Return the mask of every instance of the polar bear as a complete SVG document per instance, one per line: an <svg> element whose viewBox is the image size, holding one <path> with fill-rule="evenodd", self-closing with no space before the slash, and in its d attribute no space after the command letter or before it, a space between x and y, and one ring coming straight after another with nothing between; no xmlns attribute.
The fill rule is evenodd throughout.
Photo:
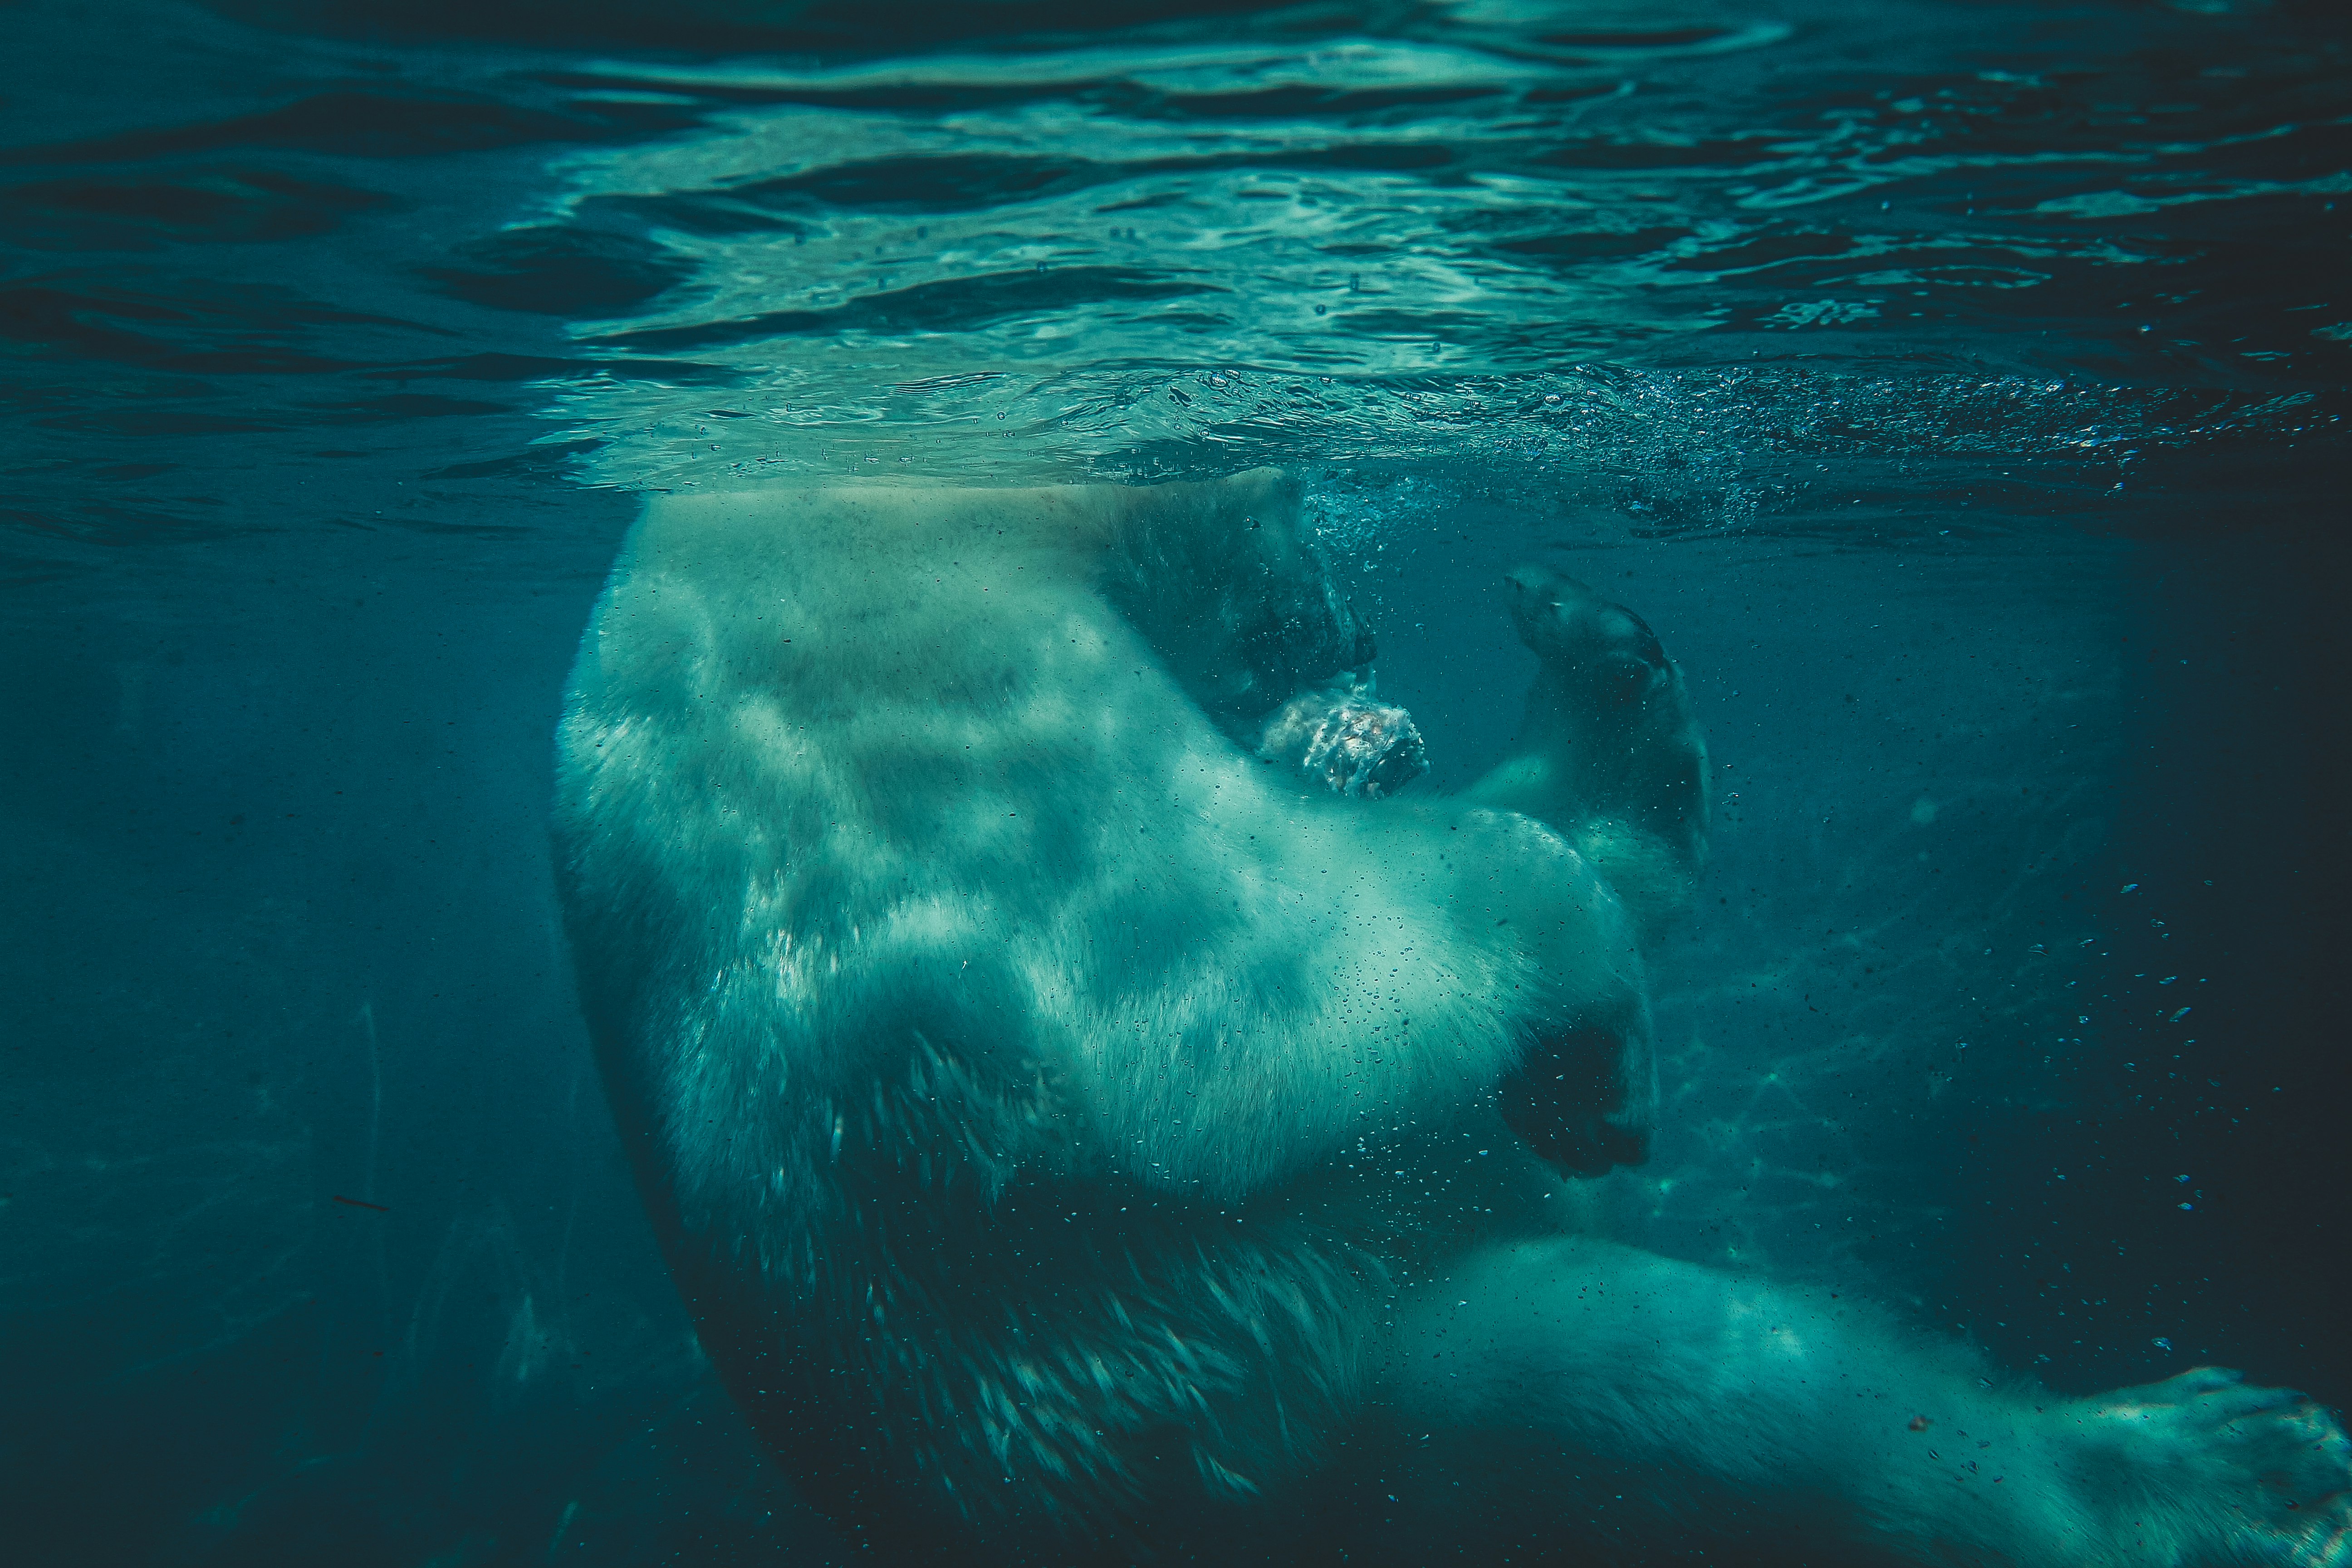
<svg viewBox="0 0 2352 1568"><path fill-rule="evenodd" d="M1301 532L1290 486L1256 472L1210 484L990 490L944 488L659 497L633 531L582 646L559 741L558 868L584 1005L639 1181L706 1348L755 1427L811 1500L883 1561L960 1563L1421 1562L1433 1540L1469 1554L1591 1557L1607 1541L1782 1528L1812 1556L1938 1563L2347 1563L2347 1441L2310 1402L2209 1370L2089 1401L2037 1392L1853 1301L1642 1254L1579 1230L1571 1176L1640 1160L1657 1108L1642 947L1687 898L1706 847L1706 755L1676 668L1638 616L1540 569L1510 579L1515 623L1540 663L1516 755L1459 797L1404 790L1419 742L1368 683L1373 641Z"/></svg>

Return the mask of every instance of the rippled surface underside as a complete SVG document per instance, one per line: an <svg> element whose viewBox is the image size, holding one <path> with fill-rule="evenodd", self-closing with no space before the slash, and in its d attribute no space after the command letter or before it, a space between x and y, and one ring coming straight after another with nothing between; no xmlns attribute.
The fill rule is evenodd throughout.
<svg viewBox="0 0 2352 1568"><path fill-rule="evenodd" d="M2339 37L2312 16L2196 15L2153 6L1819 5L1782 12L1496 3L1349 15L1308 7L1097 35L948 39L910 58L840 50L841 59L652 60L502 44L372 46L258 32L171 7L123 14L152 43L122 59L105 27L21 18L27 45L66 58L17 97L5 206L16 251L0 322L20 354L11 445L31 458L26 521L104 540L226 527L222 438L339 492L362 457L397 448L415 479L478 484L485 468L594 451L593 475L614 485L718 484L878 467L964 479L1146 473L1259 460L1411 459L1515 477L1603 474L1666 491L1670 521L1708 521L1788 489L1792 458L2014 457L2105 482L2180 447L2300 448L2339 435L2352 314L2330 290L2347 265L2352 105ZM562 424L529 456L476 457L484 418L539 407L551 392ZM107 437L137 443L150 474L131 473Z"/></svg>

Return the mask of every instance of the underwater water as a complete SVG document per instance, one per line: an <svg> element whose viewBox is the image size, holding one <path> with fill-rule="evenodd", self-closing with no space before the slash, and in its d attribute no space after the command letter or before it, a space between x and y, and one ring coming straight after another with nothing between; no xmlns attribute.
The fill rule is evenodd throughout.
<svg viewBox="0 0 2352 1568"><path fill-rule="evenodd" d="M0 191L4 942L0 953L0 1505L12 1563L840 1563L859 1556L763 1455L698 1350L626 1168L581 1022L550 868L551 749L567 668L644 495L911 481L971 487L1191 479L1279 466L1380 637L1380 692L1418 719L1437 786L1461 785L1504 752L1532 666L1504 616L1502 573L1539 560L1639 610L1679 660L1713 752L1714 856L1696 908L1651 960L1665 1105L1651 1161L1588 1184L1592 1213L1619 1237L1676 1258L1853 1285L2067 1393L2145 1382L2210 1362L2352 1404L2347 1280L2345 422L2352 396L2352 27L2328 5L1728 0L1114 7L408 7L30 0L1 11Z"/></svg>

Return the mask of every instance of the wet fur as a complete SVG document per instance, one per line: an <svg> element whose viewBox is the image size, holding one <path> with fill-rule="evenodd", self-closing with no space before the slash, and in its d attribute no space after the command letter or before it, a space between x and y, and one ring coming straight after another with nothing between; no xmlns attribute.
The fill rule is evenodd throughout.
<svg viewBox="0 0 2352 1568"><path fill-rule="evenodd" d="M1677 673L1638 617L1549 573L1515 578L1515 616L1541 664L1519 753L1465 798L1345 801L1248 753L1234 739L1293 690L1362 664L1371 647L1301 537L1282 480L1260 474L1209 486L662 498L635 530L584 641L559 744L558 859L585 1005L640 1181L706 1347L758 1429L815 1502L886 1558L950 1562L1298 1561L1417 1556L1507 1521L1517 1550L1585 1554L1586 1472L1645 1475L1654 1530L1769 1516L1872 1557L1924 1562L2234 1562L2342 1519L2341 1498L2228 1524L2220 1497L2246 1469L2168 1416L2166 1453L2200 1455L2210 1501L2142 1484L2146 1432L1992 1383L1964 1352L1919 1341L1874 1312L1574 1236L1570 1172L1640 1158L1655 1106L1639 934L1670 920L1705 852L1705 757ZM2284 1487L2320 1498L2345 1468L2333 1423L2284 1395L2246 1414ZM2016 1465L1999 1490L1927 1457L1911 1420L1981 1431ZM1450 1465L1470 1482L1378 1500ZM2341 1533L2300 1558L2341 1563Z"/></svg>

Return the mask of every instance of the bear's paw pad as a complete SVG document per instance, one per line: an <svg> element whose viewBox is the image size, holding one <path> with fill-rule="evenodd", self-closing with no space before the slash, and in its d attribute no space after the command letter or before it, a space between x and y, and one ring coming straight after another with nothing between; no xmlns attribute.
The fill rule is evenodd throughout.
<svg viewBox="0 0 2352 1568"><path fill-rule="evenodd" d="M2352 1443L2332 1414L2296 1392L2246 1384L2240 1373L2219 1368L2199 1368L2155 1384L2116 1392L2085 1402L2076 1412L2086 1447L2129 1470L2148 1507L2126 1505L2134 1515L2170 1512L2180 1568L2213 1563L2274 1563L2300 1568L2352 1568ZM2119 1538L2127 1521L2116 1521Z"/></svg>

